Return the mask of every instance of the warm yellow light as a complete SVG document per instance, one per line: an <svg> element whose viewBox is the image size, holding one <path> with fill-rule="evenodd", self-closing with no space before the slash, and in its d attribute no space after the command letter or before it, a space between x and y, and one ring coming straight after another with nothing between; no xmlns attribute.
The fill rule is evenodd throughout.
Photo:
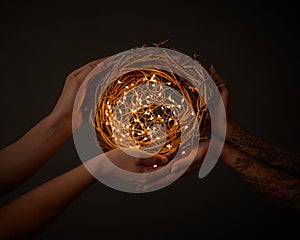
<svg viewBox="0 0 300 240"><path fill-rule="evenodd" d="M188 142L190 137L188 133L190 130L188 126L192 121L188 118L192 112L187 113L187 106L193 106L200 121L205 111L205 104L195 92L191 91L187 82L180 78L175 78L175 74L155 69L145 69L136 71L120 76L112 83L107 88L99 100L95 118L95 126L100 144L108 150L119 147L140 148L154 148L159 145L162 147L159 153L164 155L171 159L174 157L179 147L182 142ZM144 92L136 94L134 89L141 85L145 87ZM179 114L182 116L179 120L175 114ZM185 138L182 137L183 130L186 134ZM130 122L122 121L126 117ZM166 133L166 140L163 136L162 133ZM173 95L178 91L181 95ZM181 151L182 155L186 154L185 151ZM158 104L164 100L165 104ZM165 89L173 89L173 92L168 90ZM166 142L162 143L164 139Z"/></svg>

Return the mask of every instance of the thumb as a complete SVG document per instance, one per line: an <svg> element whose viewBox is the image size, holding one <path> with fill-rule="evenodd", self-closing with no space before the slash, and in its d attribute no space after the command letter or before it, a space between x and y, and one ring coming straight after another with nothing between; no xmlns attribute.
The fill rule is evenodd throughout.
<svg viewBox="0 0 300 240"><path fill-rule="evenodd" d="M149 157L140 159L139 165L158 165L156 166L166 165L168 162L168 158L165 156L161 154L156 154L156 155Z"/></svg>

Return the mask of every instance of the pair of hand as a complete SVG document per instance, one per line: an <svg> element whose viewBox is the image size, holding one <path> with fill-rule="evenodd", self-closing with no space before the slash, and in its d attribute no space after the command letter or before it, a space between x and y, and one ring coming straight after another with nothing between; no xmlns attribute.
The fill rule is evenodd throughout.
<svg viewBox="0 0 300 240"><path fill-rule="evenodd" d="M168 185L173 182L181 176L189 173L197 169L201 166L209 145L209 139L200 144L197 150L195 149L189 153L186 157L170 161L165 156L160 154L152 155L146 152L136 149L115 149L95 157L83 163L92 175L99 180L106 178L113 179L119 182L128 183L136 186L138 191L146 191L152 188L159 188ZM192 165L190 160L194 160ZM137 175L134 173L141 173Z"/></svg>
<svg viewBox="0 0 300 240"><path fill-rule="evenodd" d="M126 154L119 149L116 149L107 153L109 158L114 164L123 169L132 172L141 173L150 172L164 167L164 172L160 179L154 179L150 182L145 183L141 188L146 189L159 184L163 184L173 180L177 172L185 168L189 162L190 154L183 158L175 162L168 162L164 156L160 155L150 156L147 158L133 157ZM56 105L51 114L52 118L57 122L55 123L66 126L70 134L72 133L72 116L75 120L78 127L82 124L82 112L80 108L73 110L74 102L79 89L87 75L99 64L107 58L103 58L89 63L70 73L67 78L61 95ZM197 152L195 159L189 168L185 173L186 174L201 167L201 165L207 151L209 145L209 141L205 141L198 146L200 148L193 150ZM228 129L230 129L233 125L230 120L228 113L229 113L229 93L226 87L220 89L220 91L225 107L228 119ZM217 74L213 66L206 69L211 75L217 86L220 86L223 82L222 78ZM106 168L106 172L100 173L104 176L110 174L109 168ZM133 152L137 150L129 150ZM152 167L156 165L158 167Z"/></svg>

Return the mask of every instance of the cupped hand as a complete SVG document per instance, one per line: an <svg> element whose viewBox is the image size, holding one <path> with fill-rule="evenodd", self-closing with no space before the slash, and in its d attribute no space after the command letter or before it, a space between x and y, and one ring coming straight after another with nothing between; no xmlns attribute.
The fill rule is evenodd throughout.
<svg viewBox="0 0 300 240"><path fill-rule="evenodd" d="M195 153L191 152L185 157L173 162L171 160L170 163L166 166L164 166L164 170L160 173L159 177L154 178L144 184L139 186L139 190L143 190L146 191L152 188L155 188L160 186L169 185L167 184L174 182L177 178L178 180L178 174L181 174L181 178L182 177L196 170L200 169L201 166L208 150L210 142L210 140L205 140L199 144L198 148L193 150ZM192 163L191 162L191 158L192 156L196 156L195 157Z"/></svg>
<svg viewBox="0 0 300 240"><path fill-rule="evenodd" d="M134 182L139 179L132 179L130 174L125 173L147 173L152 172L168 163L168 159L164 155L158 154L153 156L146 152L136 149L127 149L123 150L118 148L107 152L93 158L85 163L85 165L95 178L99 179L104 178L112 178L129 182ZM130 177L130 180L125 178Z"/></svg>
<svg viewBox="0 0 300 240"><path fill-rule="evenodd" d="M57 125L63 125L71 131L72 127L71 128L72 122L72 114L74 102L79 89L84 80L89 73L100 63L107 58L103 58L91 62L81 67L70 73L67 77L61 94L55 106L50 115ZM79 107L78 111L75 112L76 116L75 116L78 127L82 124L82 115L80 107Z"/></svg>
<svg viewBox="0 0 300 240"><path fill-rule="evenodd" d="M112 162L113 163L120 168L127 171L137 173L142 173L151 172L155 170L159 167L168 163L168 158L165 156L161 154L152 155L144 151L137 149L125 149L125 152L121 149L115 149L106 153L106 155ZM106 175L111 173L109 168L105 170L107 170L105 173Z"/></svg>
<svg viewBox="0 0 300 240"><path fill-rule="evenodd" d="M230 116L230 93L228 89L226 84L222 78L216 71L213 65L211 65L208 69L206 66L206 69L215 83L219 90L221 97L223 101L224 106L226 115L227 124L226 139L231 135L234 130L236 126L236 125L232 120Z"/></svg>

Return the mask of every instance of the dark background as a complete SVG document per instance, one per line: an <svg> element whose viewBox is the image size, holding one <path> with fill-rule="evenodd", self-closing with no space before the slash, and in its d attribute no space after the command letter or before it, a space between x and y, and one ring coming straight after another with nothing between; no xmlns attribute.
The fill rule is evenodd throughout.
<svg viewBox="0 0 300 240"><path fill-rule="evenodd" d="M290 150L298 151L299 118L299 8L295 1L286 1L263 3L259 1L222 1L218 3L203 1L193 4L183 0L181 4L160 2L119 3L112 1L89 3L56 4L0 3L0 21L1 85L1 126L0 143L2 147L16 140L50 112L59 96L67 74L78 67L92 60L117 53L147 43L159 42L169 37L173 47L186 54L199 53L203 61L208 64L213 63L228 85L232 96L232 116L239 124L266 141ZM196 237L214 239L269 239L275 237L291 239L293 234L299 235L299 217L285 209L275 205L260 195L233 171L220 162L205 179L199 180L196 172L159 191L145 194L128 194L111 189L98 182L85 192L47 229L35 239L114 239L118 237L125 239L179 239ZM40 171L27 182L12 193L1 199L1 206L23 193L81 163L71 137Z"/></svg>

